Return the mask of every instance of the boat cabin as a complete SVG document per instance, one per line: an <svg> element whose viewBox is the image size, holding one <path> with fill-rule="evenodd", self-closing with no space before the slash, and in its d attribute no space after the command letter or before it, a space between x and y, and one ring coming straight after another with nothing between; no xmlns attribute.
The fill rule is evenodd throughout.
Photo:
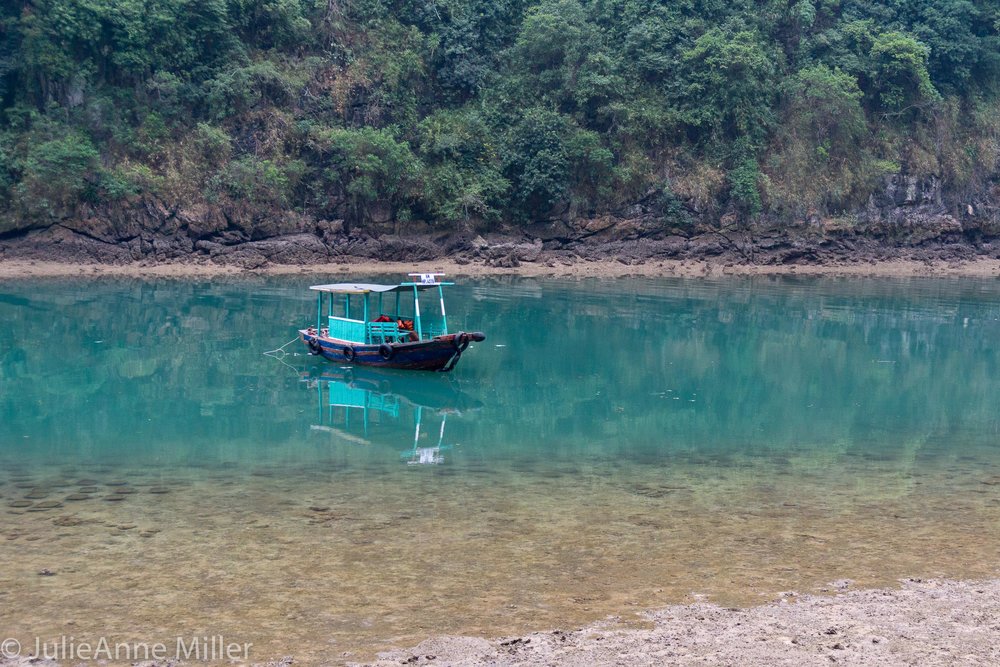
<svg viewBox="0 0 1000 667"><path fill-rule="evenodd" d="M355 283L317 285L309 288L317 292L317 311L316 330L322 336L363 345L375 345L429 340L448 333L443 288L455 283L438 281L443 274L408 274L415 280L394 285ZM421 294L426 302L422 311Z"/></svg>

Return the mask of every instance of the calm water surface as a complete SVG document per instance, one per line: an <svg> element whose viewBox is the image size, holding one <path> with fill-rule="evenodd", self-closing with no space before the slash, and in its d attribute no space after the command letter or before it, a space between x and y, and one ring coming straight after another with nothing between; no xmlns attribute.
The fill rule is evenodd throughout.
<svg viewBox="0 0 1000 667"><path fill-rule="evenodd" d="M996 577L1000 537L1000 281L737 278L722 280L478 280L452 288L449 312L462 329L487 331L450 376L361 373L312 359L296 342L270 357L313 313L307 286L328 276L258 280L15 282L0 285L0 634L33 644L34 636L172 643L175 636L216 635L254 644L252 658L293 655L307 664L334 663L439 633L503 633L574 625L616 613L628 624L637 610L704 596L724 604L753 604L773 599L783 591L815 592L844 577L863 585L887 585L904 576Z"/></svg>

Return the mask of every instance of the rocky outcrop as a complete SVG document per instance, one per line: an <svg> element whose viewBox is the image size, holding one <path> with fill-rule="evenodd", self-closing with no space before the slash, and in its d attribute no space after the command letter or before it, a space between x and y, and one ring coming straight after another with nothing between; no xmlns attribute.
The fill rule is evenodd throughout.
<svg viewBox="0 0 1000 667"><path fill-rule="evenodd" d="M406 236L373 229L349 229L340 220L320 220L294 212L269 213L235 206L223 207L201 204L176 208L149 196L114 205L81 207L76 217L0 237L0 257L113 264L141 261L205 261L251 269L273 264L312 264L342 261L351 258L391 261L424 261L444 257L511 269L525 263L548 263L612 258L629 265L662 259L711 260L726 263L781 264L874 261L889 259L965 260L979 256L1000 257L1000 192L986 192L971 202L947 205L938 178L919 179L900 175L887 179L882 190L871 197L863 212L831 219L812 215L803 220L765 219L742 225L733 212L716 220L692 219L672 223L638 204L619 214L575 219L557 219L483 233L426 230Z"/></svg>

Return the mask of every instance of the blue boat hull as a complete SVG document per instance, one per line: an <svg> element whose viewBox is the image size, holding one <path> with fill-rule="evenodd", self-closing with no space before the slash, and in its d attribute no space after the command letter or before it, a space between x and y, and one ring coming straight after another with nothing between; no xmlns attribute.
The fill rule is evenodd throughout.
<svg viewBox="0 0 1000 667"><path fill-rule="evenodd" d="M481 340L485 338L482 334L450 334L427 340L386 345L365 345L318 335L314 329L299 330L300 337L313 354L319 355L332 362L355 365L409 370L450 371L458 361L470 340ZM390 354L385 354L387 347Z"/></svg>

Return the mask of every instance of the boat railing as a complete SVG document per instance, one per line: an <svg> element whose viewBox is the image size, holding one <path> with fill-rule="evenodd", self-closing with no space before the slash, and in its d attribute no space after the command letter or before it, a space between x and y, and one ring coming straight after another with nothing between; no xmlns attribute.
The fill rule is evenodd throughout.
<svg viewBox="0 0 1000 667"><path fill-rule="evenodd" d="M356 342L364 342L366 333L364 321L332 316L328 316L329 337L344 340Z"/></svg>
<svg viewBox="0 0 1000 667"><path fill-rule="evenodd" d="M447 332L445 328L442 324L431 324L431 325L424 327L424 331L423 331L425 339L429 339L433 338L437 336L445 335Z"/></svg>
<svg viewBox="0 0 1000 667"><path fill-rule="evenodd" d="M369 408L382 412L394 418L399 418L400 414L400 407L399 398L394 395L382 395L371 393L369 399Z"/></svg>
<svg viewBox="0 0 1000 667"><path fill-rule="evenodd" d="M391 343L398 342L403 338L407 336L409 332L401 331L396 322L368 322L368 340L370 344L380 343Z"/></svg>
<svg viewBox="0 0 1000 667"><path fill-rule="evenodd" d="M334 407L355 408L366 408L369 392L363 389L347 386L346 384L331 381L327 383L328 399L328 406L332 408Z"/></svg>

